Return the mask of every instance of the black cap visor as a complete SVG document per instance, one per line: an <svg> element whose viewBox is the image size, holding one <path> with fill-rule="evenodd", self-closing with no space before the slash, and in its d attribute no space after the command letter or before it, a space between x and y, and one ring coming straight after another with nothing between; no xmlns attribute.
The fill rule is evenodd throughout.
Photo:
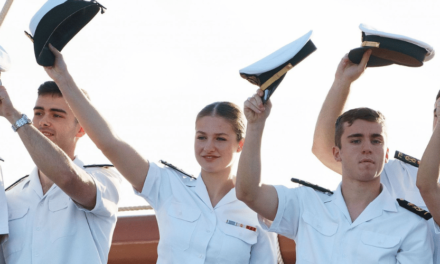
<svg viewBox="0 0 440 264"><path fill-rule="evenodd" d="M304 46L293 58L274 69L259 75L253 75L241 74L242 77L246 79L253 84L260 86L260 87L273 76L279 72L289 64L293 67L295 66L312 53L316 50L316 47L310 39ZM264 104L266 103L284 78L286 74L284 74L281 76L271 84L264 90L264 94L262 98Z"/></svg>
<svg viewBox="0 0 440 264"><path fill-rule="evenodd" d="M365 46L351 50L349 53L349 59L354 63L359 64L363 55L367 50L371 49L372 51L367 67L374 67L387 66L393 64L395 64L412 67L419 67L423 65L423 62L427 53L426 49L411 43L405 41L376 36L364 36L363 41L368 43L377 43L379 47ZM373 44L366 44L371 45Z"/></svg>

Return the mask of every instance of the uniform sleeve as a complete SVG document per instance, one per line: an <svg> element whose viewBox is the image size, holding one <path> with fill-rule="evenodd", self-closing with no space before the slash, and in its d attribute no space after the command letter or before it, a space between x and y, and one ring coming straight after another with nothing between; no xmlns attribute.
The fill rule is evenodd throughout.
<svg viewBox="0 0 440 264"><path fill-rule="evenodd" d="M158 210L163 201L162 197L172 197L172 192L170 184L170 178L168 174L166 169L159 167L156 163L150 162L149 170L141 192L136 191L138 190L133 189L136 194L142 197L147 200L147 201L154 209Z"/></svg>
<svg viewBox="0 0 440 264"><path fill-rule="evenodd" d="M397 263L401 264L420 263L424 263L428 264L433 263L434 246L431 232L429 230L428 222L421 217L411 232L409 232L410 235L404 240L401 246L401 250L397 254Z"/></svg>
<svg viewBox="0 0 440 264"><path fill-rule="evenodd" d="M250 260L249 264L258 264L262 263L269 264L276 264L278 260L278 247L277 234L275 233L269 232L265 230L261 230L259 233L256 244L252 246Z"/></svg>
<svg viewBox="0 0 440 264"><path fill-rule="evenodd" d="M4 189L5 190L3 181L3 177L1 167L0 168L0 235L3 234L8 234L8 211L7 202Z"/></svg>
<svg viewBox="0 0 440 264"><path fill-rule="evenodd" d="M280 234L289 238L293 240L296 236L298 228L301 210L300 209L300 201L298 195L301 188L289 189L284 186L275 186L278 196L278 207L277 211L276 216L273 222L258 215L259 221L263 229Z"/></svg>
<svg viewBox="0 0 440 264"><path fill-rule="evenodd" d="M75 204L80 210L100 216L109 217L117 214L118 211L119 193L121 182L121 178L119 174L112 169L108 168L93 168L89 169L86 169L86 171L93 179L95 183L97 193L96 194L96 202L95 207L91 210L89 210L76 203Z"/></svg>

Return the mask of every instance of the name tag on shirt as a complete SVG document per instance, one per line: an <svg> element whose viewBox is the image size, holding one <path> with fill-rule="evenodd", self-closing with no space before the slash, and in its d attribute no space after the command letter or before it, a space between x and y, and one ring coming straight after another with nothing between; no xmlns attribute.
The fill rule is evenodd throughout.
<svg viewBox="0 0 440 264"><path fill-rule="evenodd" d="M256 232L256 227L246 225L242 224L236 222L231 220L227 220L226 223L232 225L243 228L245 228L251 231Z"/></svg>

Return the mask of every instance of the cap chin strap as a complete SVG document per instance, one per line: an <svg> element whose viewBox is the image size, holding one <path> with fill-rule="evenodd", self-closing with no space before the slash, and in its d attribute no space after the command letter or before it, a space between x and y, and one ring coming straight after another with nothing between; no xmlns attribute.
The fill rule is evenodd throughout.
<svg viewBox="0 0 440 264"><path fill-rule="evenodd" d="M362 47L372 47L379 48L380 44L379 42L368 41L364 41L363 43L362 41Z"/></svg>
<svg viewBox="0 0 440 264"><path fill-rule="evenodd" d="M269 87L272 84L276 81L282 76L287 73L287 72L293 68L292 64L290 63L289 63L284 67L281 70L275 74L264 83L263 84L260 88L263 91Z"/></svg>

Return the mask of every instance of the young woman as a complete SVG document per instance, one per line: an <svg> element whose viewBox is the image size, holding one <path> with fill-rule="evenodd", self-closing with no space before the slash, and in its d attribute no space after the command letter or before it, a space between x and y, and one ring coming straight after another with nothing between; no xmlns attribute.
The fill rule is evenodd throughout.
<svg viewBox="0 0 440 264"><path fill-rule="evenodd" d="M158 248L158 263L277 263L276 235L263 230L259 224L256 213L236 198L234 177L232 167L236 155L241 152L244 141L244 117L236 105L226 102L214 103L207 106L198 114L196 121L195 152L197 160L201 167L201 172L197 179L193 179L173 169L161 167L145 159L129 145L116 136L108 124L76 85L69 73L61 54L51 46L50 47L56 58L55 66L44 68L49 76L56 82L75 115L94 143L132 185L138 194L146 199L155 210L161 236Z"/></svg>

